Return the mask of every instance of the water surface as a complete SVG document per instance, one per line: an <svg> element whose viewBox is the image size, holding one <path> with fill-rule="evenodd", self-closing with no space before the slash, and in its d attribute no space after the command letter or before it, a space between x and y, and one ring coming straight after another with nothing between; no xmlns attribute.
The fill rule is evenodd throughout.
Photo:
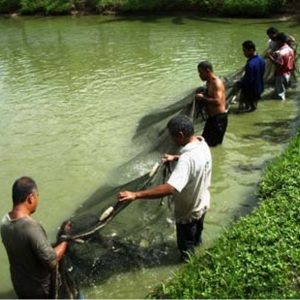
<svg viewBox="0 0 300 300"><path fill-rule="evenodd" d="M15 179L23 175L33 176L39 186L40 200L38 210L34 217L42 223L53 241L58 225L66 218L106 180L114 169L130 159L142 149L130 142L136 124L141 117L153 109L168 105L192 88L200 84L196 68L199 61L208 60L212 62L217 75L225 75L242 67L245 63L241 43L249 38L256 43L259 53L264 50L267 42L266 29L273 25L284 31L300 36L300 24L277 20L255 19L209 19L192 16L118 18L93 16L76 18L68 17L0 19L0 182L1 216L11 209L11 187ZM257 111L247 115L230 115L228 128L223 146L213 149L212 208L207 215L204 236L204 246L209 246L231 221L248 212L256 203L254 192L267 162L282 151L287 144L292 127L291 123L298 114L297 93L289 93L287 101L266 100L261 102ZM143 298L157 283L172 276L178 266L159 266L155 268L138 270L112 276L104 284L84 288L85 298ZM8 259L1 243L0 297L15 297L10 280Z"/></svg>

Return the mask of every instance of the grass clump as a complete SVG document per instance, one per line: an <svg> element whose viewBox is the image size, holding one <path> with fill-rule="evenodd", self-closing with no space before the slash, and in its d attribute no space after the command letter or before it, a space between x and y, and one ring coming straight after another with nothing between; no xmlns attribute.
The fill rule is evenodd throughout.
<svg viewBox="0 0 300 300"><path fill-rule="evenodd" d="M300 258L300 138L299 133L292 140L288 149L267 168L258 193L260 204L251 214L241 219L218 239L213 247L201 255L191 259L188 264L182 267L173 280L158 287L147 297L152 298L184 298L195 299L199 298L216 299L230 298L235 299L290 299L299 298L300 292L300 278L299 274Z"/></svg>

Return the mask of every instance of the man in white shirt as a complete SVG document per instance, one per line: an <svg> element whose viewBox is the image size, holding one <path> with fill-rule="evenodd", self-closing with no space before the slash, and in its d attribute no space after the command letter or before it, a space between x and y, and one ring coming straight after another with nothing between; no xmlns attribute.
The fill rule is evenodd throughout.
<svg viewBox="0 0 300 300"><path fill-rule="evenodd" d="M187 252L194 254L196 246L201 245L201 235L203 228L204 216L210 204L210 195L209 190L211 179L211 173L212 163L210 150L207 144L202 137L196 137L194 134L194 127L192 121L185 115L179 115L169 121L167 126L171 138L176 145L183 148L181 150L181 155L164 155L163 159L167 161L178 161L175 168L166 184L163 184L151 189L141 191L133 192L128 191L120 192L118 196L120 201L133 201L137 199L154 199L163 197L169 195L173 195L174 199L178 249L179 249L182 259L187 259Z"/></svg>

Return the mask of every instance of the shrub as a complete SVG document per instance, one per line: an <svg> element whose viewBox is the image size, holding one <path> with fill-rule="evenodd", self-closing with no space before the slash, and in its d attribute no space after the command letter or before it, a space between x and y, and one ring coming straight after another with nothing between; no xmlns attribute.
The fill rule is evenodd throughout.
<svg viewBox="0 0 300 300"><path fill-rule="evenodd" d="M60 14L68 12L71 8L71 4L69 0L21 0L21 12L24 14L32 14L40 12L47 14Z"/></svg>
<svg viewBox="0 0 300 300"><path fill-rule="evenodd" d="M0 0L0 13L11 13L16 11L20 9L21 5L20 4L20 0Z"/></svg>
<svg viewBox="0 0 300 300"><path fill-rule="evenodd" d="M268 14L272 12L276 9L282 6L285 2L285 0L224 0L223 6L223 10L226 15L239 16L237 15L261 16Z"/></svg>

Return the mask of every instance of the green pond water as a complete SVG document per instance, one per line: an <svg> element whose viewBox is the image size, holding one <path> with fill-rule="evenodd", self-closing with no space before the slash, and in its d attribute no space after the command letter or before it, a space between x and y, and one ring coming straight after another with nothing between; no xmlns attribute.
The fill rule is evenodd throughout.
<svg viewBox="0 0 300 300"><path fill-rule="evenodd" d="M142 150L131 141L137 121L149 111L172 103L187 91L201 84L196 69L197 64L202 60L212 61L216 75L225 75L241 68L246 62L241 45L243 41L250 39L256 43L258 52L262 52L266 47L267 39L265 32L268 27L275 26L281 30L294 35L300 39L300 24L281 20L259 19L210 19L190 16L121 18L93 16L87 17L40 17L0 19L0 216L11 210L11 187L15 179L26 174L35 179L39 187L40 203L34 217L42 223L52 241L59 225L86 199L101 185L107 181L112 171ZM206 216L203 246L207 247L232 221L249 212L257 203L254 193L262 174L263 169L272 158L280 154L288 142L299 112L299 92L289 92L286 102L270 99L261 101L256 112L245 115L231 115L223 146L212 149L213 166L211 211ZM83 288L85 298L143 298L158 283L172 277L178 266L160 266L156 268L146 268L114 275L100 285L96 284ZM5 250L0 243L0 298L15 298L10 278L9 265Z"/></svg>

